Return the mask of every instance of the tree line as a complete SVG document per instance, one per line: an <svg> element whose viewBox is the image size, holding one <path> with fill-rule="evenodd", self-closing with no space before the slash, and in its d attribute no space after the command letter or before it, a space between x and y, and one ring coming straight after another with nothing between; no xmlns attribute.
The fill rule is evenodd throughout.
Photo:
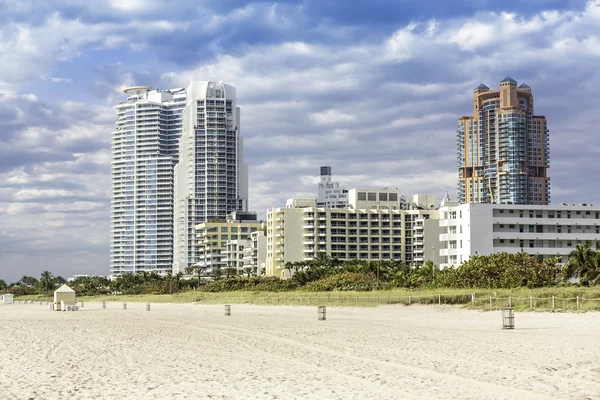
<svg viewBox="0 0 600 400"><path fill-rule="evenodd" d="M243 290L262 291L281 291L298 290L319 291L342 290L367 290L401 288L466 288L481 289L526 287L531 288L553 286L577 281L582 286L600 285L600 250L592 248L590 243L580 244L570 253L564 267L559 264L559 258L544 259L537 255L532 255L522 252L516 254L500 253L489 255L476 255L455 268L438 269L430 260L419 266L412 266L397 260L338 260L319 252L313 260L285 263L284 278L257 276L255 269L217 268L210 269L194 265L185 270L186 275L181 273L162 276L154 272L125 273L112 280L105 277L79 277L68 284L80 295L127 294L169 294L192 290L213 292ZM43 271L39 280L31 276L24 276L17 282L9 284L0 279L0 292L22 295L33 294L49 294L65 281L62 277L54 276L48 271Z"/></svg>

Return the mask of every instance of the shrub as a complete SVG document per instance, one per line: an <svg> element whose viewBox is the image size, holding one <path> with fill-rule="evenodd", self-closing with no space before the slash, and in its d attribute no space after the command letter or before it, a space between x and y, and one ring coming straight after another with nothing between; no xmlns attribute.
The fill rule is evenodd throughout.
<svg viewBox="0 0 600 400"><path fill-rule="evenodd" d="M342 291L369 291L377 288L377 279L371 274L348 272L338 274L329 276L306 284L303 288L303 290L310 291L331 291L335 290ZM379 285L380 290L383 285Z"/></svg>
<svg viewBox="0 0 600 400"><path fill-rule="evenodd" d="M274 292L295 290L297 287L297 283L291 280L282 279L278 277L255 277L245 278L238 277L234 278L228 278L210 282L200 287L198 290L208 292L220 292L237 291L241 290L246 291L269 291Z"/></svg>

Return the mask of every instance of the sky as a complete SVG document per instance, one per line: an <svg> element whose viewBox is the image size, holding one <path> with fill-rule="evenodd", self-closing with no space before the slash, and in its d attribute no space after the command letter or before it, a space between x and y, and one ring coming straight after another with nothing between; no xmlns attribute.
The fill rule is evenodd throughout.
<svg viewBox="0 0 600 400"><path fill-rule="evenodd" d="M250 208L264 217L268 208L283 205L288 197L316 197L319 165L332 165L334 178L346 187L398 187L404 194L427 193L456 196L456 118L472 114L472 90L482 82L495 89L506 75L532 86L537 114L549 118L551 202L600 204L598 135L600 122L600 0L505 0L435 0L429 1L383 0L298 0L261 2L190 0L169 1L147 0L0 0L0 280L15 281L25 274L37 276L46 269L65 277L75 274L109 274L110 181L110 138L115 122L114 106L125 98L122 87L147 84L160 89L186 87L191 80L219 80L236 86L241 115L241 131L250 172Z"/></svg>

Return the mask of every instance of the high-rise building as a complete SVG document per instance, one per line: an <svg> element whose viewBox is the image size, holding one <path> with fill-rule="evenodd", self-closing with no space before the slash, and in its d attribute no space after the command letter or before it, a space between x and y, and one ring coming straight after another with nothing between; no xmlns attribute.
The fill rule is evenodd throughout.
<svg viewBox="0 0 600 400"><path fill-rule="evenodd" d="M317 207L332 208L343 208L347 206L347 190L341 188L338 182L332 181L332 170L330 166L322 166L320 169L320 181L318 187Z"/></svg>
<svg viewBox="0 0 600 400"><path fill-rule="evenodd" d="M458 120L457 140L458 144L458 195L460 203L481 203L546 205L550 203L550 179L546 173L549 166L549 134L546 117L534 115L534 99L530 87L524 83L517 87L517 82L509 77L501 81L499 90L493 90L482 84L474 90L474 116L464 116Z"/></svg>
<svg viewBox="0 0 600 400"><path fill-rule="evenodd" d="M226 220L228 214L236 210L247 211L248 187L248 169L243 160L243 141L240 135L240 110L236 103L236 91L234 87L221 82L199 81L190 83L186 91L187 99L183 114L183 124L179 148L179 162L175 167L175 239L173 269L175 273L184 271L186 267L200 262L194 229L197 224L212 220Z"/></svg>
<svg viewBox="0 0 600 400"><path fill-rule="evenodd" d="M170 273L173 262L173 194L174 188L173 169L178 157L178 139L181 132L181 113L185 105L186 89L154 90L149 86L137 86L124 89L129 98L116 105L116 129L112 134L111 157L111 220L110 243L110 271L113 276L126 272L153 271L161 273Z"/></svg>

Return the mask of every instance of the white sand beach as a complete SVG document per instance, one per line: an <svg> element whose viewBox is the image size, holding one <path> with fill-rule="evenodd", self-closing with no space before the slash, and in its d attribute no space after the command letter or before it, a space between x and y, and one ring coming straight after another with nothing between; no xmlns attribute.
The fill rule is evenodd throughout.
<svg viewBox="0 0 600 400"><path fill-rule="evenodd" d="M120 303L108 303L108 309L102 311L100 303L87 303L80 312L53 312L38 304L0 306L0 398L5 399L443 399L515 399L600 398L600 314L517 313L515 331L502 330L500 312L467 311L455 307L385 306L374 308L327 308L327 321L317 321L316 307L233 305L231 317L224 316L223 306L154 304L148 313L143 303L129 303L125 312Z"/></svg>

